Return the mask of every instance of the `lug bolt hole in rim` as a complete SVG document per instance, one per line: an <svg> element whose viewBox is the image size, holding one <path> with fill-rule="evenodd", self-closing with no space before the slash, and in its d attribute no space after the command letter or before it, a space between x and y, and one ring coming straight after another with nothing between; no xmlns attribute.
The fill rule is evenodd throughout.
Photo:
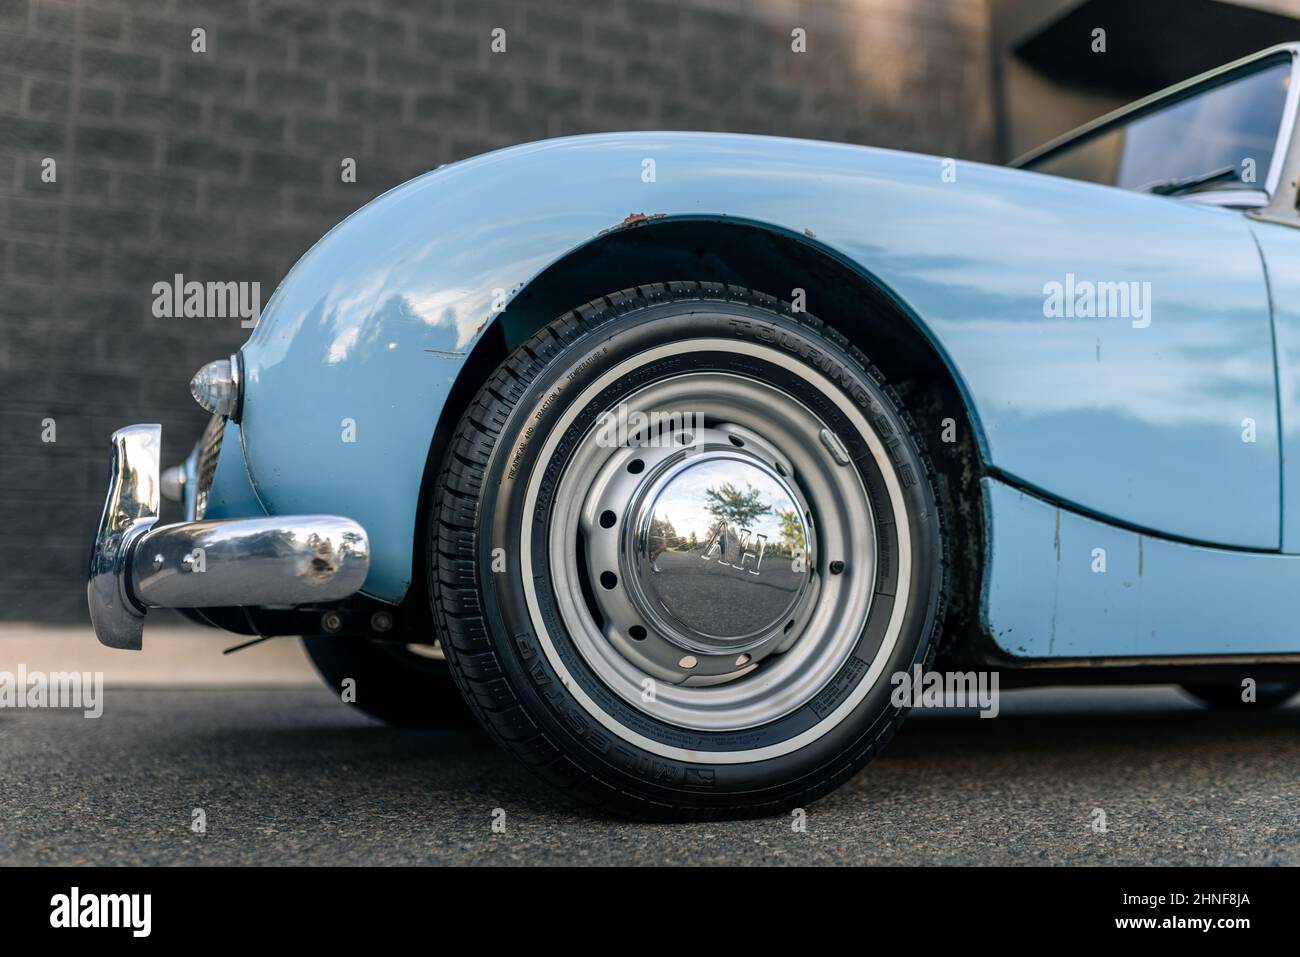
<svg viewBox="0 0 1300 957"><path fill-rule="evenodd" d="M827 425L800 402L774 385L733 372L684 373L652 382L620 400L623 412L692 424L667 436L639 434L620 447L604 440L594 427L578 442L561 474L547 543L558 609L579 653L602 683L636 708L672 725L704 731L737 731L774 721L810 702L847 661L868 618L876 559L875 526L867 493L855 468L835 460L819 437ZM821 554L855 554L853 568L820 566ZM643 695L647 677L655 682L655 695ZM603 586L595 590L583 586L591 579Z"/></svg>

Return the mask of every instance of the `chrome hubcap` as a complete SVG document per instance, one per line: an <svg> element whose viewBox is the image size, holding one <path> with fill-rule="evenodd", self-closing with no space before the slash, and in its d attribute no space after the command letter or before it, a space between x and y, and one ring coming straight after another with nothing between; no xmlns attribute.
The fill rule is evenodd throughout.
<svg viewBox="0 0 1300 957"><path fill-rule="evenodd" d="M863 630L874 590L876 544L874 519L862 480L823 420L776 386L735 373L691 372L656 381L624 398L616 411L620 422L672 421L676 427L666 433L643 429L611 442L610 430L594 426L575 446L555 488L547 547L556 607L577 650L604 685L638 709L675 726L712 731L743 730L775 720L809 703L846 662Z"/></svg>
<svg viewBox="0 0 1300 957"><path fill-rule="evenodd" d="M798 492L770 465L748 448L732 446L719 430L707 430L691 448L677 453L646 479L634 497L622 555L632 605L666 641L685 651L734 658L747 652L751 661L780 637L810 590L808 509Z"/></svg>
<svg viewBox="0 0 1300 957"><path fill-rule="evenodd" d="M664 404L679 396L690 411L676 414L675 423L690 422L664 435L634 436L620 447L602 443L597 432L585 440L564 479L565 494L582 503L576 538L555 538L564 554L580 553L585 560L571 581L588 584L582 595L603 636L593 648L598 668L616 667L625 688L630 677L644 698L645 678L691 689L724 685L754 671L767 657L787 652L800 637L822 591L812 508L800 487L794 461L751 427L756 422L735 400L757 401L768 387L736 377L687 375L651 386L626 401L646 419L664 411ZM739 391L736 396L704 400L709 382ZM680 692L660 688L643 706L657 707ZM583 606L576 598L564 605L580 616Z"/></svg>

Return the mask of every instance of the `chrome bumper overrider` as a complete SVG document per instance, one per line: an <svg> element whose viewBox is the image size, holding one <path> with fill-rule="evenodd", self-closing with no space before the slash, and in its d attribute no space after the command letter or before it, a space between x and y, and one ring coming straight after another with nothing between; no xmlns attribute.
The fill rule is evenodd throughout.
<svg viewBox="0 0 1300 957"><path fill-rule="evenodd" d="M369 571L369 542L364 528L350 519L327 515L278 516L175 524L154 528L159 515L161 425L132 425L113 433L111 478L106 503L91 557L87 590L91 619L100 642L113 648L140 649L144 616L150 607L203 608L234 606L294 605L339 600L359 590Z"/></svg>

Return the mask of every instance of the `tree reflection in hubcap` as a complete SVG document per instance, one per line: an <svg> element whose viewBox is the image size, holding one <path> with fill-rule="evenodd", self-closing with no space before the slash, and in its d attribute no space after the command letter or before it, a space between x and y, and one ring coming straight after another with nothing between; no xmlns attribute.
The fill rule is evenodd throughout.
<svg viewBox="0 0 1300 957"><path fill-rule="evenodd" d="M748 452L728 448L724 450L685 451L647 478L633 507L637 517L625 546L625 562L632 571L633 601L640 612L659 627L665 638L687 650L709 654L733 654L750 650L782 632L809 584L809 534L798 495L776 471Z"/></svg>

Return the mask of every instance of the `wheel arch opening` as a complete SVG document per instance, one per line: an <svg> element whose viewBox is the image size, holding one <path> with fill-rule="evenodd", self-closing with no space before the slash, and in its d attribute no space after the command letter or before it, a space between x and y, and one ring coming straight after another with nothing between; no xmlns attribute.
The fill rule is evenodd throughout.
<svg viewBox="0 0 1300 957"><path fill-rule="evenodd" d="M682 280L710 281L749 287L789 303L799 288L805 291L805 309L842 334L879 368L911 414L936 474L938 495L948 524L950 593L946 636L976 635L985 553L984 516L980 489L982 440L979 425L949 364L909 311L879 283L817 244L816 239L737 220L701 219L646 219L609 231L550 265L521 290L475 344L443 407L426 466L415 530L417 544L409 603L426 602L424 539L433 487L453 431L481 385L510 352L539 329L571 309L613 291L649 283Z"/></svg>

